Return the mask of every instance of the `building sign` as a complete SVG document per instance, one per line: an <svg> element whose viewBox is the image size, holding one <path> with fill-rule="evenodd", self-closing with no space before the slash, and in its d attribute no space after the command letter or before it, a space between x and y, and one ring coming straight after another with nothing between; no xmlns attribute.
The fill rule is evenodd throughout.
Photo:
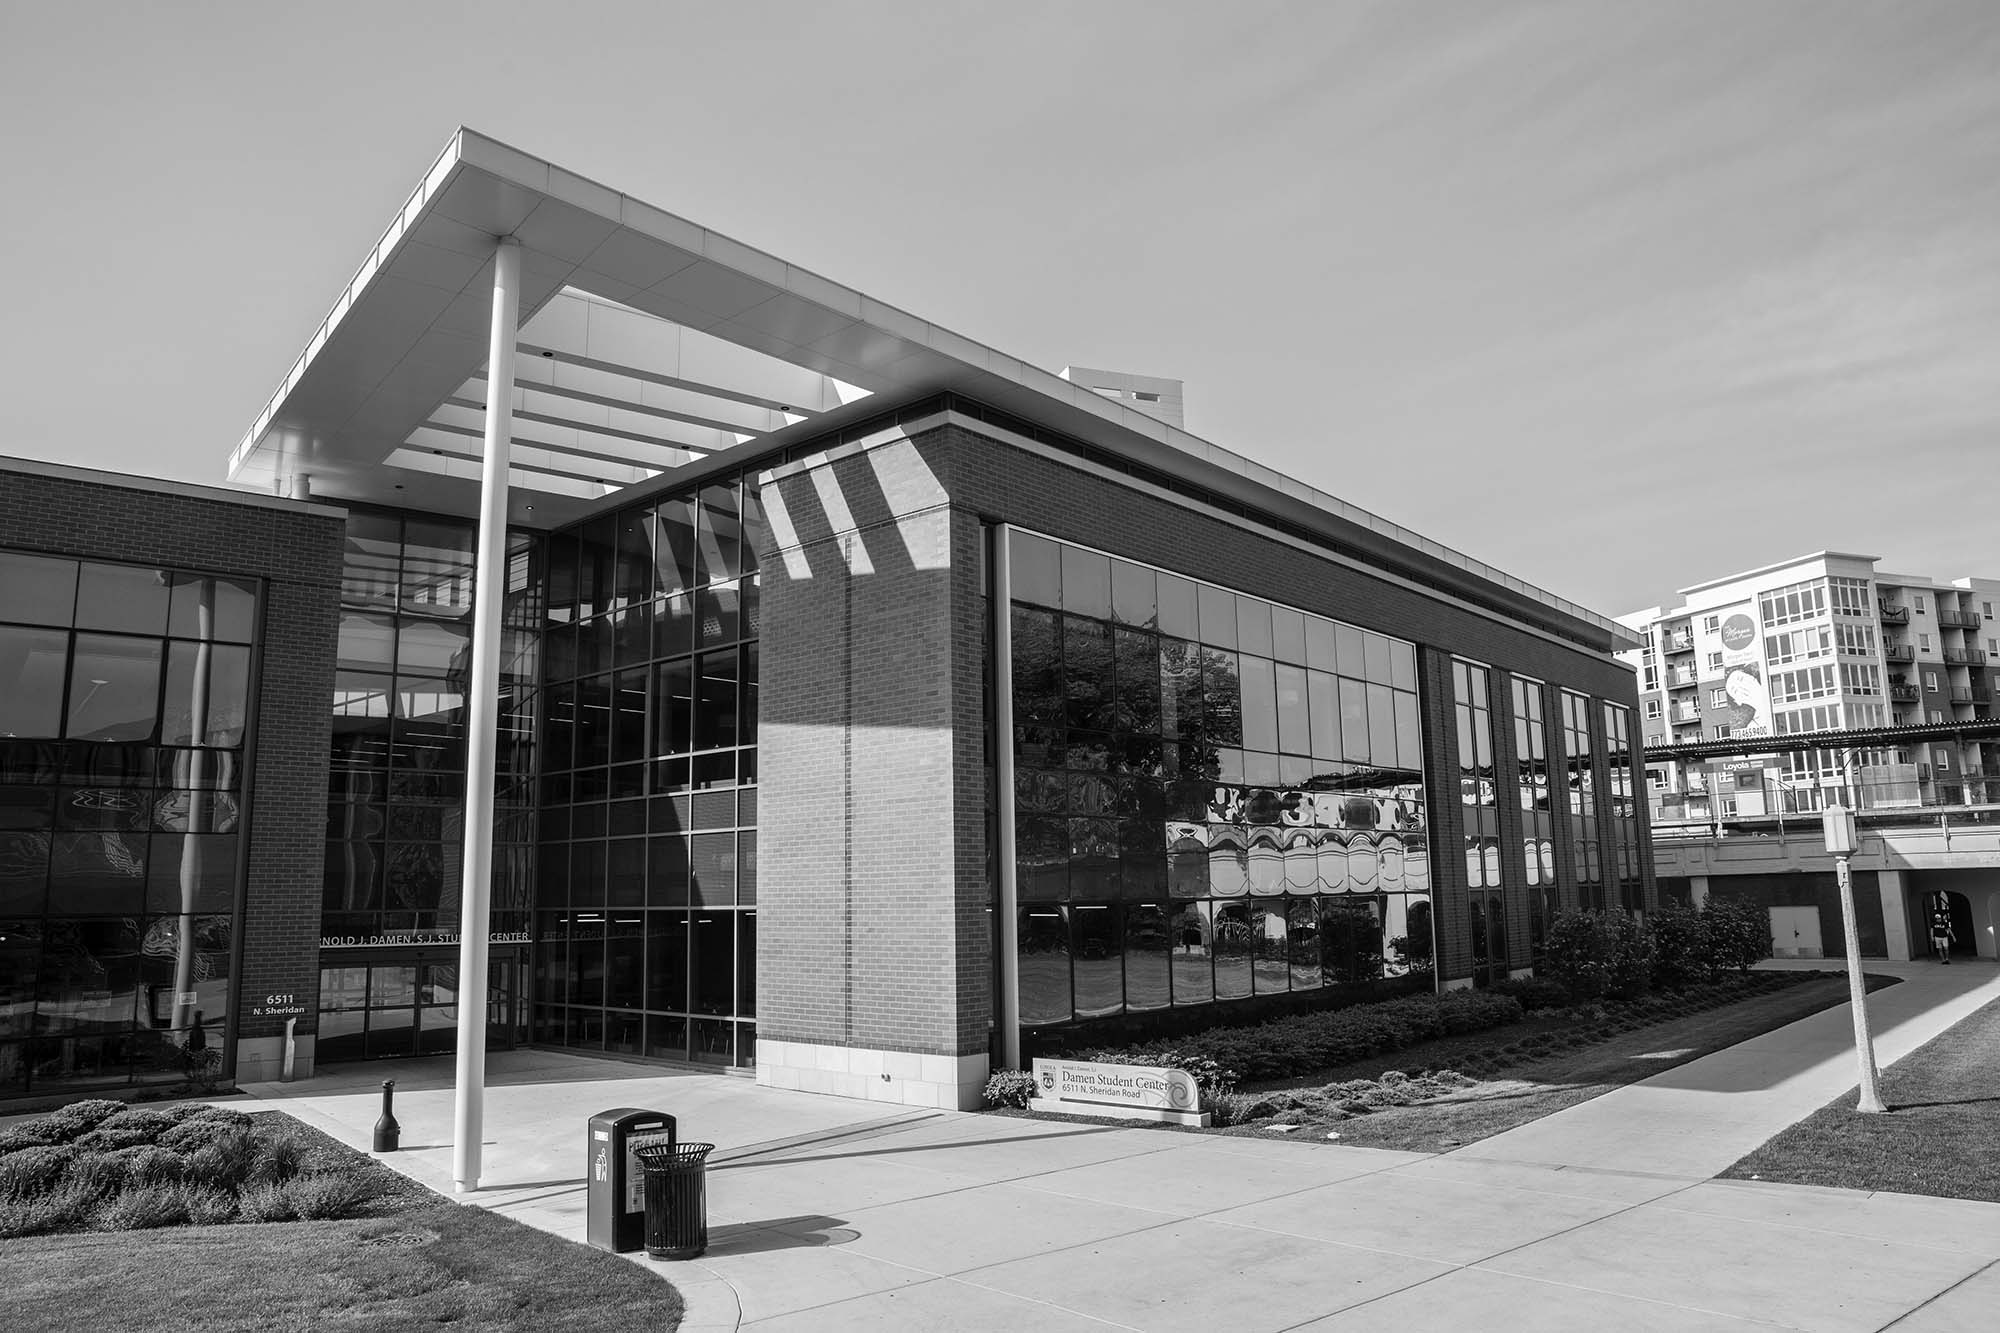
<svg viewBox="0 0 2000 1333"><path fill-rule="evenodd" d="M457 930L425 931L390 931L364 935L321 936L321 949L337 948L416 945L459 945L461 936ZM528 931L491 931L488 936L489 945L530 943Z"/></svg>
<svg viewBox="0 0 2000 1333"><path fill-rule="evenodd" d="M1728 615L1720 624L1723 688L1728 702L1708 708L1707 719L1711 724L1727 725L1729 737L1773 735L1772 708L1760 648L1756 622L1748 612L1740 611Z"/></svg>
<svg viewBox="0 0 2000 1333"><path fill-rule="evenodd" d="M1199 1110L1198 1088L1192 1075L1183 1070L1087 1062L1035 1059L1032 1067L1039 1095L1030 1103L1032 1109L1048 1112L1147 1120L1207 1126L1210 1115Z"/></svg>

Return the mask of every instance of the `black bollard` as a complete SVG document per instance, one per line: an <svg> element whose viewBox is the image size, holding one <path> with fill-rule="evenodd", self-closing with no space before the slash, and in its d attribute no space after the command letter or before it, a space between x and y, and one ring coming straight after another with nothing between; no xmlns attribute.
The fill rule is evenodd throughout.
<svg viewBox="0 0 2000 1333"><path fill-rule="evenodd" d="M397 1151L401 1129L392 1112L394 1080L385 1080L382 1084L382 1112L374 1127L373 1151L379 1153Z"/></svg>

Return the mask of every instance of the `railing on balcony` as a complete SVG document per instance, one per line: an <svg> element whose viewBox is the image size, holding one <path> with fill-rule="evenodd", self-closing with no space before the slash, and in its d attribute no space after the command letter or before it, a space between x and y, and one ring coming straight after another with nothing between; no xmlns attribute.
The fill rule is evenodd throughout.
<svg viewBox="0 0 2000 1333"><path fill-rule="evenodd" d="M1921 695L1919 688L1913 684L1901 683L1892 683L1889 688L1889 695L1893 701L1904 703L1916 703L1920 701Z"/></svg>
<svg viewBox="0 0 2000 1333"><path fill-rule="evenodd" d="M1698 724L1701 720L1701 714L1699 709L1674 708L1670 710L1668 716L1670 721L1677 725L1692 723Z"/></svg>
<svg viewBox="0 0 2000 1333"><path fill-rule="evenodd" d="M1908 608L1884 602L1878 602L1880 619L1886 623L1897 624L1907 624L1909 616Z"/></svg>
<svg viewBox="0 0 2000 1333"><path fill-rule="evenodd" d="M1663 652L1674 654L1693 651L1694 643L1692 634L1682 636L1667 636L1663 638Z"/></svg>
<svg viewBox="0 0 2000 1333"><path fill-rule="evenodd" d="M1975 666L1984 664L1986 656L1982 650L1967 648L1969 649L1950 649L1943 651L1944 660L1949 664Z"/></svg>
<svg viewBox="0 0 2000 1333"><path fill-rule="evenodd" d="M1980 615L1966 612L1940 610L1937 614L1937 620L1940 625L1948 628L1979 629L1982 623Z"/></svg>
<svg viewBox="0 0 2000 1333"><path fill-rule="evenodd" d="M1951 702L1955 705L1971 705L1974 701L1974 694L1969 688L1961 687L1952 687L1949 692Z"/></svg>
<svg viewBox="0 0 2000 1333"><path fill-rule="evenodd" d="M1911 663L1915 660L1915 649L1908 645L1885 645L1884 651L1886 659L1891 662Z"/></svg>
<svg viewBox="0 0 2000 1333"><path fill-rule="evenodd" d="M1691 688L1697 686L1699 682L1698 674L1692 671L1678 670L1671 670L1666 673L1667 688L1672 689L1678 689Z"/></svg>

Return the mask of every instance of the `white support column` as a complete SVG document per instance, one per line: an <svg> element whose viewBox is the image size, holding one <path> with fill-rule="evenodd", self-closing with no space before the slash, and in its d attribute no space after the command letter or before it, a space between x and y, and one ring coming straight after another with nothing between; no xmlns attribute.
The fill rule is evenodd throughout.
<svg viewBox="0 0 2000 1333"><path fill-rule="evenodd" d="M1910 912L1905 897L1904 871L1884 868L1877 871L1878 892L1885 930L1886 956L1893 961L1911 961L1913 957L1909 926Z"/></svg>
<svg viewBox="0 0 2000 1333"><path fill-rule="evenodd" d="M1019 999L1015 776L1011 684L1011 614L1010 527L997 525L992 549L993 685L995 704L995 758L999 884L998 889L996 967L1002 1063L1007 1068L1021 1068Z"/></svg>
<svg viewBox="0 0 2000 1333"><path fill-rule="evenodd" d="M483 461L470 678L467 684L467 757L457 1043L454 1119L454 1181L459 1193L478 1189L481 1176L492 843L494 821L499 662L507 573L507 500L520 281L520 246L513 238L502 238L496 248L488 362Z"/></svg>
<svg viewBox="0 0 2000 1333"><path fill-rule="evenodd" d="M1709 898L1710 886L1710 877L1705 875L1689 876L1690 894L1690 905L1698 910L1704 908Z"/></svg>

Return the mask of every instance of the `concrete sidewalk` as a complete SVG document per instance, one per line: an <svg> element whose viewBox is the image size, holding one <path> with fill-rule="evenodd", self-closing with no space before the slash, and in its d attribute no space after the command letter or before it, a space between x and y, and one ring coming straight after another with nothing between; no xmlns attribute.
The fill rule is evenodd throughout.
<svg viewBox="0 0 2000 1333"><path fill-rule="evenodd" d="M1844 1007L1737 1048L1603 1098L1464 1150L1438 1157L1307 1143L932 1112L884 1116L876 1105L759 1088L745 1080L537 1052L494 1056L488 1122L490 1187L470 1200L580 1240L584 1118L611 1105L649 1106L680 1114L683 1136L719 1143L710 1177L711 1250L701 1261L655 1266L690 1297L686 1329L1232 1329L1627 1329L1988 1330L2000 1297L2000 1205L1705 1179L1740 1153L1852 1084L1852 1056L1824 1028L1847 1032ZM1918 1045L2000 990L2000 969L1984 964L1922 974L1873 998L1885 1058ZM394 1066L406 1151L385 1160L449 1191L450 1062ZM364 1066L254 1093L353 1144L367 1146L382 1066ZM1610 1113L1546 1129L1608 1102Z"/></svg>

